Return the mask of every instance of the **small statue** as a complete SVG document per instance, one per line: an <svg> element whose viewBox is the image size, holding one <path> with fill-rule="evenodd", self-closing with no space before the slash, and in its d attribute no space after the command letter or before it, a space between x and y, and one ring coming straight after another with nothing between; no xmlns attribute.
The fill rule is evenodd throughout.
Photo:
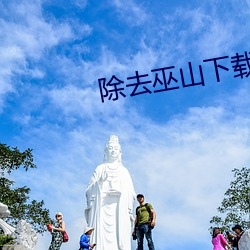
<svg viewBox="0 0 250 250"><path fill-rule="evenodd" d="M10 215L10 211L8 210L8 206L2 203L0 203L0 228L2 228L4 232L4 234L13 236L15 244L16 245L21 245L23 249L28 250L34 250L38 239L38 237L34 229L32 229L31 225L24 220L19 221L17 225L16 229L5 222L2 218L6 218Z"/></svg>
<svg viewBox="0 0 250 250"><path fill-rule="evenodd" d="M34 250L38 239L38 237L34 229L32 229L31 225L24 220L20 220L17 225L16 230L13 236L15 237L15 243L21 245L27 250Z"/></svg>
<svg viewBox="0 0 250 250"><path fill-rule="evenodd" d="M10 215L10 211L8 210L8 206L0 202L0 218L4 218L9 216Z"/></svg>
<svg viewBox="0 0 250 250"><path fill-rule="evenodd" d="M2 218L5 218L9 216L10 215L10 211L8 210L8 206L0 202L0 227L4 232L4 234L8 235L12 235L14 233L15 229L15 228L6 223Z"/></svg>

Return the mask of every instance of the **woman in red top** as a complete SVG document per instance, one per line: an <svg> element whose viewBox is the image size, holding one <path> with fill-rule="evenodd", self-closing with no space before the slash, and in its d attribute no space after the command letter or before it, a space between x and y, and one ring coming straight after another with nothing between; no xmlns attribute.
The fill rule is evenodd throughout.
<svg viewBox="0 0 250 250"><path fill-rule="evenodd" d="M232 248L228 243L226 240L218 227L215 227L213 230L212 243L214 247L213 250L223 250L227 249L225 247L226 245L229 249L233 249Z"/></svg>

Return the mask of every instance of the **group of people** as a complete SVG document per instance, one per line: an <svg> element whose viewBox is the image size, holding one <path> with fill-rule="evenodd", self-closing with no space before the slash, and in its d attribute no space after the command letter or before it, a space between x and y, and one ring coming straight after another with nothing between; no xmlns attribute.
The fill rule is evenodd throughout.
<svg viewBox="0 0 250 250"><path fill-rule="evenodd" d="M137 194L137 201L139 202L139 206L136 209L136 215L134 223L134 229L132 235L133 239L137 239L138 246L136 250L143 250L143 246L144 236L145 236L147 241L149 250L155 250L153 241L152 236L152 230L156 223L156 214L153 207L150 203L145 203L143 194ZM65 222L62 220L63 216L61 212L55 214L56 221L55 225L49 225L48 228L52 235L52 238L49 250L60 250L63 240L63 236L62 232L66 230L65 226ZM92 233L95 229L94 227L89 227L87 226L84 231L80 238L80 250L93 250L97 243L90 243L90 237Z"/></svg>
<svg viewBox="0 0 250 250"><path fill-rule="evenodd" d="M227 249L224 247L227 247L232 250L239 250L239 241L244 232L241 226L239 225L235 225L232 229L235 233L235 234L227 232L226 231L228 242L222 233L221 232L220 228L217 227L213 228L212 241L213 246L214 246L213 250L222 250Z"/></svg>
<svg viewBox="0 0 250 250"><path fill-rule="evenodd" d="M132 235L133 239L137 239L138 246L136 250L143 250L143 245L144 237L145 235L147 241L149 250L155 250L155 249L152 237L152 230L156 223L156 214L151 204L149 203L145 203L144 196L143 194L137 194L137 201L139 202L139 206L136 209L136 217L134 223L134 229ZM239 250L238 243L240 239L244 232L240 225L235 225L232 229L236 234L226 232L228 242L221 232L220 228L217 227L213 228L212 243L214 247L213 250L223 250L227 248L233 250ZM63 240L63 236L62 232L66 231L65 226L65 222L62 220L63 216L61 212L55 214L56 222L54 226L50 225L48 228L52 235L52 238L49 250L60 250ZM90 237L95 228L91 227L86 227L83 233L80 238L80 250L93 250L97 243L90 243Z"/></svg>
<svg viewBox="0 0 250 250"><path fill-rule="evenodd" d="M139 202L139 206L136 209L136 216L134 224L134 229L132 235L133 239L137 239L138 245L137 250L143 250L143 244L144 236L145 236L148 243L148 246L149 250L155 250L153 241L152 236L152 230L154 227L156 223L156 214L151 204L149 203L145 203L143 194L138 194L137 197L137 201ZM94 229L93 227L87 227L84 232L80 239L80 249L78 250L86 250L93 249L96 245L96 243L90 243L90 236Z"/></svg>
<svg viewBox="0 0 250 250"><path fill-rule="evenodd" d="M61 212L59 212L55 214L56 221L55 225L49 224L47 226L48 231L51 233L52 237L51 244L50 242L49 250L60 250L61 246L63 242L63 235L62 233L66 230L65 226L65 222L61 219L63 219L63 216ZM94 228L88 227L86 227L81 237L80 238L80 250L90 250L94 248L96 244L95 243L93 244L90 243L90 236Z"/></svg>
<svg viewBox="0 0 250 250"><path fill-rule="evenodd" d="M56 220L55 225L49 224L47 224L47 228L50 233L51 233L52 237L51 244L50 242L49 250L60 250L61 246L63 242L63 232L65 232L66 228L65 223L63 220L63 216L61 212L57 212L55 216ZM90 250L94 248L96 244L90 244L90 236L94 228L88 227L87 226L80 238L80 250Z"/></svg>

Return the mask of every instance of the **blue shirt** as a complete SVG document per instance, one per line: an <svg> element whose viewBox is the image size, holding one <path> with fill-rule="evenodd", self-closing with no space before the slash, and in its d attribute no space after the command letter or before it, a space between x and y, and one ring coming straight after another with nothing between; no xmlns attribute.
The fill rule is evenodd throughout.
<svg viewBox="0 0 250 250"><path fill-rule="evenodd" d="M80 247L84 250L89 250L90 245L89 241L89 237L85 234L83 234L80 238Z"/></svg>

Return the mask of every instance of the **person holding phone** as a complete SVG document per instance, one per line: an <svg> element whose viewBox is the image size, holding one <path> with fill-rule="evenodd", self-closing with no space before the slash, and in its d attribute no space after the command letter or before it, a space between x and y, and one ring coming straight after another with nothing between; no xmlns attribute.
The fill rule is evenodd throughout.
<svg viewBox="0 0 250 250"><path fill-rule="evenodd" d="M96 243L92 244L90 244L90 236L92 232L95 229L92 227L86 227L84 231L84 232L80 238L80 249L78 250L92 250L96 245Z"/></svg>

